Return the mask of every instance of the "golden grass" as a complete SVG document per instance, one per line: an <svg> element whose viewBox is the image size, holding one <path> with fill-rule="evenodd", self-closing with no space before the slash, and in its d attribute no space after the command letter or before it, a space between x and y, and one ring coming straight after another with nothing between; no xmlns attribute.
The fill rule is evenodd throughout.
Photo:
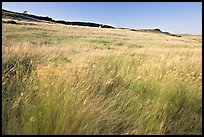
<svg viewBox="0 0 204 137"><path fill-rule="evenodd" d="M3 23L3 43L2 47L3 51L2 77L3 81L2 86L2 105L3 109L2 118L2 134L202 134L202 36L188 36L176 37L153 33L128 31L128 30L96 28L43 23L16 21L20 24L16 25Z"/></svg>

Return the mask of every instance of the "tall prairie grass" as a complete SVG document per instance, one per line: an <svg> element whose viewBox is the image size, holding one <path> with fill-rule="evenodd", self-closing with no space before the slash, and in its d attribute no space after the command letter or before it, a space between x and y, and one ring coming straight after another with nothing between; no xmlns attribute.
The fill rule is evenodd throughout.
<svg viewBox="0 0 204 137"><path fill-rule="evenodd" d="M202 38L198 36L183 36L179 38L165 35L143 32L134 32L126 30L94 28L41 23L34 25L15 25L3 23L2 42L2 128L2 134L24 134L41 135L48 134L52 135L77 134L177 134L202 134L202 46Z"/></svg>

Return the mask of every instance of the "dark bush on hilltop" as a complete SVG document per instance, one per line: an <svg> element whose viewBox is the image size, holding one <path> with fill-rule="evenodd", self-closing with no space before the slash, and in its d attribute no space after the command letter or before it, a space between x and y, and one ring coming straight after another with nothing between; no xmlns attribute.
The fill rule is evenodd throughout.
<svg viewBox="0 0 204 137"><path fill-rule="evenodd" d="M17 22L13 20L8 20L10 21L6 21L6 23L13 24L17 24Z"/></svg>
<svg viewBox="0 0 204 137"><path fill-rule="evenodd" d="M38 19L43 20L49 21L53 21L52 18L48 17L40 17L42 16L38 17Z"/></svg>
<svg viewBox="0 0 204 137"><path fill-rule="evenodd" d="M8 16L14 18L14 17L18 19L21 18L21 19L25 19L31 21L49 21L57 23L59 23L67 25L74 25L83 26L94 27L109 28L115 28L112 26L101 24L94 23L88 22L72 22L60 20L53 20L52 18L48 17L39 16L28 14L27 15L27 11L25 11L22 13L12 12L2 9L3 13L2 11L3 16ZM13 22L12 24L18 24L14 22Z"/></svg>
<svg viewBox="0 0 204 137"><path fill-rule="evenodd" d="M114 27L107 25L100 24L88 22L67 22L62 20L58 20L53 22L60 23L67 25L73 25L84 26L95 27L108 28L114 28Z"/></svg>

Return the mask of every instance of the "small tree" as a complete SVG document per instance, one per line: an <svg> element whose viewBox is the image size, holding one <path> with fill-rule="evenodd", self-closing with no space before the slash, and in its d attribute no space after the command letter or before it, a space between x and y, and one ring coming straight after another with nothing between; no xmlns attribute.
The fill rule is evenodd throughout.
<svg viewBox="0 0 204 137"><path fill-rule="evenodd" d="M24 11L23 14L27 14L27 11Z"/></svg>

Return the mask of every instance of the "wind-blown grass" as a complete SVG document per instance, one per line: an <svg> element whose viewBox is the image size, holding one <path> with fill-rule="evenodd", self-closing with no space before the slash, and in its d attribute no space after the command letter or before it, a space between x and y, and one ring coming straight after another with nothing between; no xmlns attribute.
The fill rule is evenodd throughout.
<svg viewBox="0 0 204 137"><path fill-rule="evenodd" d="M144 32L135 32L124 30L92 28L75 26L51 25L41 23L32 26L26 25L19 25L3 24L3 35L2 86L2 134L33 134L37 135L42 134L202 134L202 69L201 58L202 56L201 37L191 36L174 37L161 34L148 33Z"/></svg>

